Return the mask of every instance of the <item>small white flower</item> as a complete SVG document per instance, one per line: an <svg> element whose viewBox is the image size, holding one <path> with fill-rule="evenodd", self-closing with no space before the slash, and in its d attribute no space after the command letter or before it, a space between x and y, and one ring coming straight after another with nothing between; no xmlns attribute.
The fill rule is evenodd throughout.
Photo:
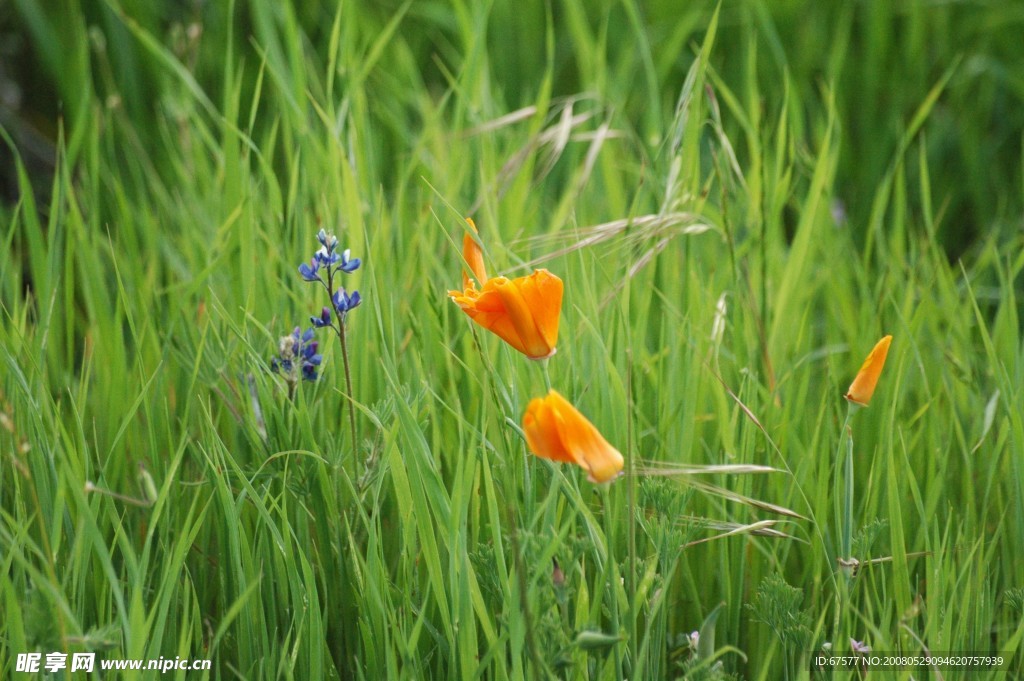
<svg viewBox="0 0 1024 681"><path fill-rule="evenodd" d="M279 353L282 359L288 360L295 357L295 351L296 339L291 335L280 337L279 344Z"/></svg>

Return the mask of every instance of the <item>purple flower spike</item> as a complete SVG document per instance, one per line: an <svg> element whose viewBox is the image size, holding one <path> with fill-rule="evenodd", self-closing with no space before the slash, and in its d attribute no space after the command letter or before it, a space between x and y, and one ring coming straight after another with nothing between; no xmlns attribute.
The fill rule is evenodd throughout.
<svg viewBox="0 0 1024 681"><path fill-rule="evenodd" d="M314 337L314 329L331 327L343 336L346 328L346 317L348 312L361 304L361 297L358 291L347 292L344 288L339 286L335 277L340 272L351 274L361 267L361 259L352 257L349 249L342 250L338 248L338 237L321 228L316 235L319 246L308 263L304 262L298 266L298 271L304 281L322 283L330 298L330 305L322 308L320 314L309 317L311 326L305 333L298 327L289 335L279 340L279 355L271 360L271 369L284 376L289 385L290 395L294 392L295 386L301 379L316 380L318 376L317 370L324 358L317 352L318 344ZM350 414L355 434L354 414ZM338 317L335 327L335 313ZM359 447L354 443L354 450Z"/></svg>

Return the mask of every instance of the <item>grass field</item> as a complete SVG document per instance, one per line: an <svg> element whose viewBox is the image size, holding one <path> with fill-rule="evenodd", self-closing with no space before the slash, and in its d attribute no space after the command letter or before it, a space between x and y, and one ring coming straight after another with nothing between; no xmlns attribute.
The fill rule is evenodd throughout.
<svg viewBox="0 0 1024 681"><path fill-rule="evenodd" d="M0 119L10 198L0 210L0 678L18 678L18 654L94 652L97 659L211 659L210 671L104 672L102 678L261 679L752 679L862 678L857 671L817 671L811 660L819 651L1001 654L1005 671L903 669L871 672L870 678L1024 678L1024 350L1021 315L1024 296L1024 5L1008 2L621 1L336 3L17 0L0 10L0 45L20 53L0 73L22 89ZM464 217L475 219L488 272L516 278L545 267L565 282L556 355L533 362L465 315L447 294L462 287ZM621 477L594 485L580 467L533 457L524 438L524 411L551 386L573 403L626 459ZM321 287L300 277L324 228L362 265L338 279L363 302L346 314L344 338L320 328L318 381L293 381L271 363L294 350L280 341L330 302ZM876 342L889 333L894 340L869 407L850 411L843 395Z"/></svg>

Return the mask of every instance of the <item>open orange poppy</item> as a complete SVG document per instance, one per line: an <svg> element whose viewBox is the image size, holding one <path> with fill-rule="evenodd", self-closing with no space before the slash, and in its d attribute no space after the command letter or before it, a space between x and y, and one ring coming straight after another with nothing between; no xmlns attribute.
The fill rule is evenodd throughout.
<svg viewBox="0 0 1024 681"><path fill-rule="evenodd" d="M463 274L463 291L453 290L448 292L449 297L477 324L497 335L514 348L529 358L537 360L552 356L556 351L563 287L562 280L545 269L536 270L530 275L513 279L503 277L487 278L481 250L471 234L466 233L463 243L463 257L482 287L478 290L468 273ZM467 222L475 233L475 224L467 217Z"/></svg>

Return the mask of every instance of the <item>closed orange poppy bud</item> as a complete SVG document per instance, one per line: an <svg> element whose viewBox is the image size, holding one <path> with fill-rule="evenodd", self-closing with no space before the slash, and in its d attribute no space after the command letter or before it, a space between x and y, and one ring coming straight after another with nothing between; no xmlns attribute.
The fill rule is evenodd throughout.
<svg viewBox="0 0 1024 681"><path fill-rule="evenodd" d="M528 276L511 279L504 277L487 278L480 249L471 235L466 234L463 245L463 256L482 286L478 291L468 274L463 275L464 291L448 291L449 296L474 321L501 338L515 349L532 359L544 359L553 355L556 351L563 287L561 279L544 269L536 270ZM475 229L472 220L467 219L468 224Z"/></svg>
<svg viewBox="0 0 1024 681"><path fill-rule="evenodd" d="M595 426L558 392L551 389L546 397L531 399L523 419L523 429L528 446L533 453L543 458L559 462L575 463L588 472L588 478L591 482L602 483L613 479L621 472L624 462L621 453L607 442Z"/></svg>
<svg viewBox="0 0 1024 681"><path fill-rule="evenodd" d="M862 406L868 406L875 390L880 375L885 363L892 336L888 334L878 342L871 351L844 397L852 403Z"/></svg>

